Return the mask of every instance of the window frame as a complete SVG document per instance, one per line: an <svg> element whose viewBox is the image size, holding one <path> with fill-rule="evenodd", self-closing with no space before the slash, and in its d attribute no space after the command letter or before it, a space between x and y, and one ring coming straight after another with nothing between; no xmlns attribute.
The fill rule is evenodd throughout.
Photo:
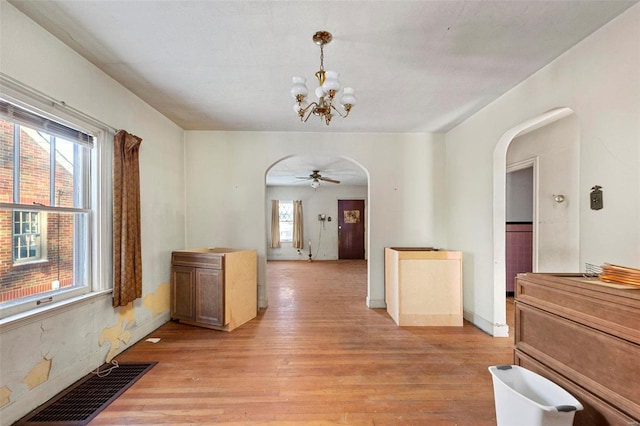
<svg viewBox="0 0 640 426"><path fill-rule="evenodd" d="M56 207L57 212L74 213L84 211L88 213L88 235L82 240L89 248L91 254L87 261L88 275L88 285L81 288L61 289L3 303L0 307L0 326L54 309L62 308L83 299L111 293L113 285L112 232L112 172L113 146L107 142L113 139L115 130L89 116L28 87L0 73L0 99L39 116L90 135L94 137L94 145L87 159L89 170L86 209ZM51 212L51 206L29 205L0 202L0 209L23 210L45 212ZM12 121L32 128L34 127L9 118Z"/></svg>

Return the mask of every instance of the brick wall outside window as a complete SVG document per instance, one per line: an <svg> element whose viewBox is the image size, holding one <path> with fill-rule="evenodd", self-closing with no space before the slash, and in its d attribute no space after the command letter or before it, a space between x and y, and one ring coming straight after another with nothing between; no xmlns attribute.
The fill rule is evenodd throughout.
<svg viewBox="0 0 640 426"><path fill-rule="evenodd" d="M11 210L0 210L0 303L52 290L52 282L56 280L60 281L60 288L73 285L73 215L69 214L41 212L42 238L44 259L36 262L14 265L12 250L13 246L12 237L13 216ZM39 145L22 130L21 135L21 150L20 161L21 165L20 204L40 203L46 205L51 205L49 185L50 181L49 172L50 159L48 150ZM13 124L0 119L0 202L13 202ZM58 190L62 191L59 205L70 206L73 202L73 175L56 161L56 199Z"/></svg>

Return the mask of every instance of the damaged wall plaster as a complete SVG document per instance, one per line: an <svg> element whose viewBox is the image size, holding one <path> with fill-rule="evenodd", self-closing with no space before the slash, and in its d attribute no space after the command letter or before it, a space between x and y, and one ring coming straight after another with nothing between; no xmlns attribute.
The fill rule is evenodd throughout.
<svg viewBox="0 0 640 426"><path fill-rule="evenodd" d="M51 368L52 360L44 358L34 366L24 378L22 383L24 383L28 388L30 390L48 380Z"/></svg>
<svg viewBox="0 0 640 426"><path fill-rule="evenodd" d="M3 386L0 390L0 407L6 405L10 402L10 398L12 391L7 386Z"/></svg>
<svg viewBox="0 0 640 426"><path fill-rule="evenodd" d="M119 309L118 323L114 326L103 329L100 336L99 345L102 346L106 340L110 345L110 349L107 355L106 362L110 362L120 351L121 343L128 344L132 337L130 329L134 322L134 313L133 302ZM146 295L143 300L144 306L152 313L152 317L168 311L170 307L170 283L162 283L157 288L155 293L151 293Z"/></svg>
<svg viewBox="0 0 640 426"><path fill-rule="evenodd" d="M99 344L101 347L106 340L110 343L110 349L107 355L106 362L110 362L120 351L120 342L127 344L131 338L131 332L126 328L134 323L134 312L133 303L129 303L128 305L121 307L118 316L118 324L114 325L114 326L103 329L99 339Z"/></svg>
<svg viewBox="0 0 640 426"><path fill-rule="evenodd" d="M163 283L158 286L155 293L151 293L146 295L143 300L144 306L151 311L153 317L159 314L166 312L170 309L170 283L166 282L168 283Z"/></svg>

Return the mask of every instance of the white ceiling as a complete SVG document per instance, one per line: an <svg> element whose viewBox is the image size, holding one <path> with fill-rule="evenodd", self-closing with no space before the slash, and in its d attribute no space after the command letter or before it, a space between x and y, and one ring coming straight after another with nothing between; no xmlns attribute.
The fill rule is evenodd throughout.
<svg viewBox="0 0 640 426"><path fill-rule="evenodd" d="M242 1L58 0L8 0L12 4L185 130L356 132L446 132L513 87L635 3L631 1L605 0L401 1ZM317 30L331 31L334 40L325 47L324 68L339 71L342 84L354 87L359 101L347 119L334 118L329 128L313 117L303 125L293 111L293 100L289 93L292 75L305 75L313 95L315 74L319 67L319 47L310 39ZM306 159L307 164L329 174L334 159Z"/></svg>

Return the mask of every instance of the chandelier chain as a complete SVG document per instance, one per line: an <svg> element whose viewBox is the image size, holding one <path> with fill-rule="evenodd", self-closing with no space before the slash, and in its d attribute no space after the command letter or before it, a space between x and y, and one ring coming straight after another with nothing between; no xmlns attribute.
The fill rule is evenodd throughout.
<svg viewBox="0 0 640 426"><path fill-rule="evenodd" d="M324 44L323 42L320 46L321 53L320 56L320 70L323 71L324 71L323 58L324 60L324 54L323 50Z"/></svg>

